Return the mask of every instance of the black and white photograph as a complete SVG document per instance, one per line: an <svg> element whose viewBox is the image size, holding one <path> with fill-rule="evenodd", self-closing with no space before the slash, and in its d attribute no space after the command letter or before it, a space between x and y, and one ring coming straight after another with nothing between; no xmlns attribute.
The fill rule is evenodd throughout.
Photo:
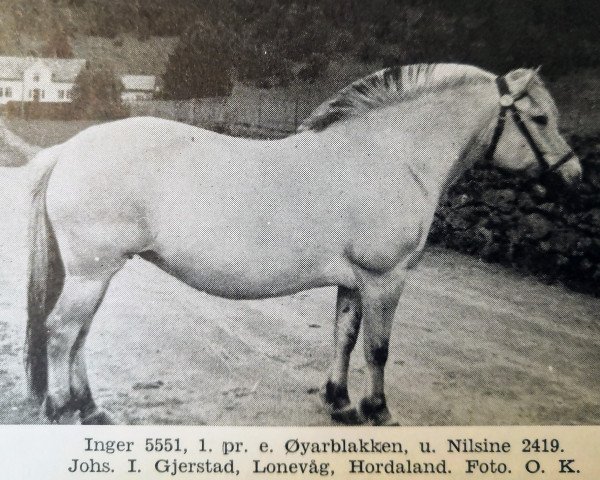
<svg viewBox="0 0 600 480"><path fill-rule="evenodd" d="M0 0L0 425L381 426L600 425L600 5L589 0Z"/></svg>

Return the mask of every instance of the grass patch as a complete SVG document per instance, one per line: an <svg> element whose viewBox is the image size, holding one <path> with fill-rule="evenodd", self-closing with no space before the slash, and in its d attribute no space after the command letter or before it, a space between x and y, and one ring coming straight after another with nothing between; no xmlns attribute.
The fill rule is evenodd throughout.
<svg viewBox="0 0 600 480"><path fill-rule="evenodd" d="M34 120L12 119L6 119L5 122L8 127L25 141L31 144L43 147L47 147L64 142L81 131L91 126L96 125L103 122L96 120L76 120L70 121L48 120Z"/></svg>

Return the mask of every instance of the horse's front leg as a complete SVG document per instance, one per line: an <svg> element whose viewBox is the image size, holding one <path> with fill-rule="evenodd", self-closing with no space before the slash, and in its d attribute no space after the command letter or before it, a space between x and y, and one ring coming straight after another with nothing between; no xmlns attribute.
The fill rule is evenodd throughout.
<svg viewBox="0 0 600 480"><path fill-rule="evenodd" d="M356 343L361 321L361 307L359 291L340 286L338 290L334 331L334 347L332 369L329 377L321 392L322 398L326 406L333 416L340 416L350 404L347 385L350 356ZM357 423L351 418L347 418L344 423Z"/></svg>
<svg viewBox="0 0 600 480"><path fill-rule="evenodd" d="M368 422L377 425L389 425L394 423L386 403L384 388L384 371L388 356L390 335L395 312L404 284L404 275L393 274L373 275L365 275L360 288L364 344L364 353L369 375L369 387L367 392L353 412L348 408L338 420L347 422L356 416L361 423Z"/></svg>

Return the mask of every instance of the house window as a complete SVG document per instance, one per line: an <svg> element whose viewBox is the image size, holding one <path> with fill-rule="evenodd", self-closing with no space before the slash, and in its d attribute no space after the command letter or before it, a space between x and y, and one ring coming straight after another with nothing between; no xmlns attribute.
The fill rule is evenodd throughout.
<svg viewBox="0 0 600 480"><path fill-rule="evenodd" d="M64 99L65 95L65 91L61 89L62 90L58 90L58 99Z"/></svg>
<svg viewBox="0 0 600 480"><path fill-rule="evenodd" d="M33 81L35 82L39 82L40 78L40 77L39 73L37 73L33 75Z"/></svg>
<svg viewBox="0 0 600 480"><path fill-rule="evenodd" d="M5 96L8 98L12 97L12 88L10 87L6 87L5 90Z"/></svg>
<svg viewBox="0 0 600 480"><path fill-rule="evenodd" d="M66 93L66 97L67 99L71 99L72 95L70 94L72 93L71 90L67 90Z"/></svg>
<svg viewBox="0 0 600 480"><path fill-rule="evenodd" d="M4 96L3 95L3 93L4 91L2 87L0 87L0 97Z"/></svg>
<svg viewBox="0 0 600 480"><path fill-rule="evenodd" d="M44 99L45 97L45 91L43 90L41 90L41 98Z"/></svg>

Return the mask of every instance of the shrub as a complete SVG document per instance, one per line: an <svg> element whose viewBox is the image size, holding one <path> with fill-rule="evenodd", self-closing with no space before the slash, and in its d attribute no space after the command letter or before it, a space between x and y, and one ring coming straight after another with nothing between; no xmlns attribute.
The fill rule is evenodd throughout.
<svg viewBox="0 0 600 480"><path fill-rule="evenodd" d="M181 99L221 96L229 95L233 87L231 76L233 64L233 53L231 43L232 34L226 30L223 25L199 21L185 32L174 51L170 56L163 79L164 83L163 93L166 98Z"/></svg>
<svg viewBox="0 0 600 480"><path fill-rule="evenodd" d="M73 117L80 119L108 119L121 118L128 115L127 108L123 105L121 95L123 88L121 81L110 67L106 66L97 66L83 69L76 79L72 94L73 99L72 104Z"/></svg>

